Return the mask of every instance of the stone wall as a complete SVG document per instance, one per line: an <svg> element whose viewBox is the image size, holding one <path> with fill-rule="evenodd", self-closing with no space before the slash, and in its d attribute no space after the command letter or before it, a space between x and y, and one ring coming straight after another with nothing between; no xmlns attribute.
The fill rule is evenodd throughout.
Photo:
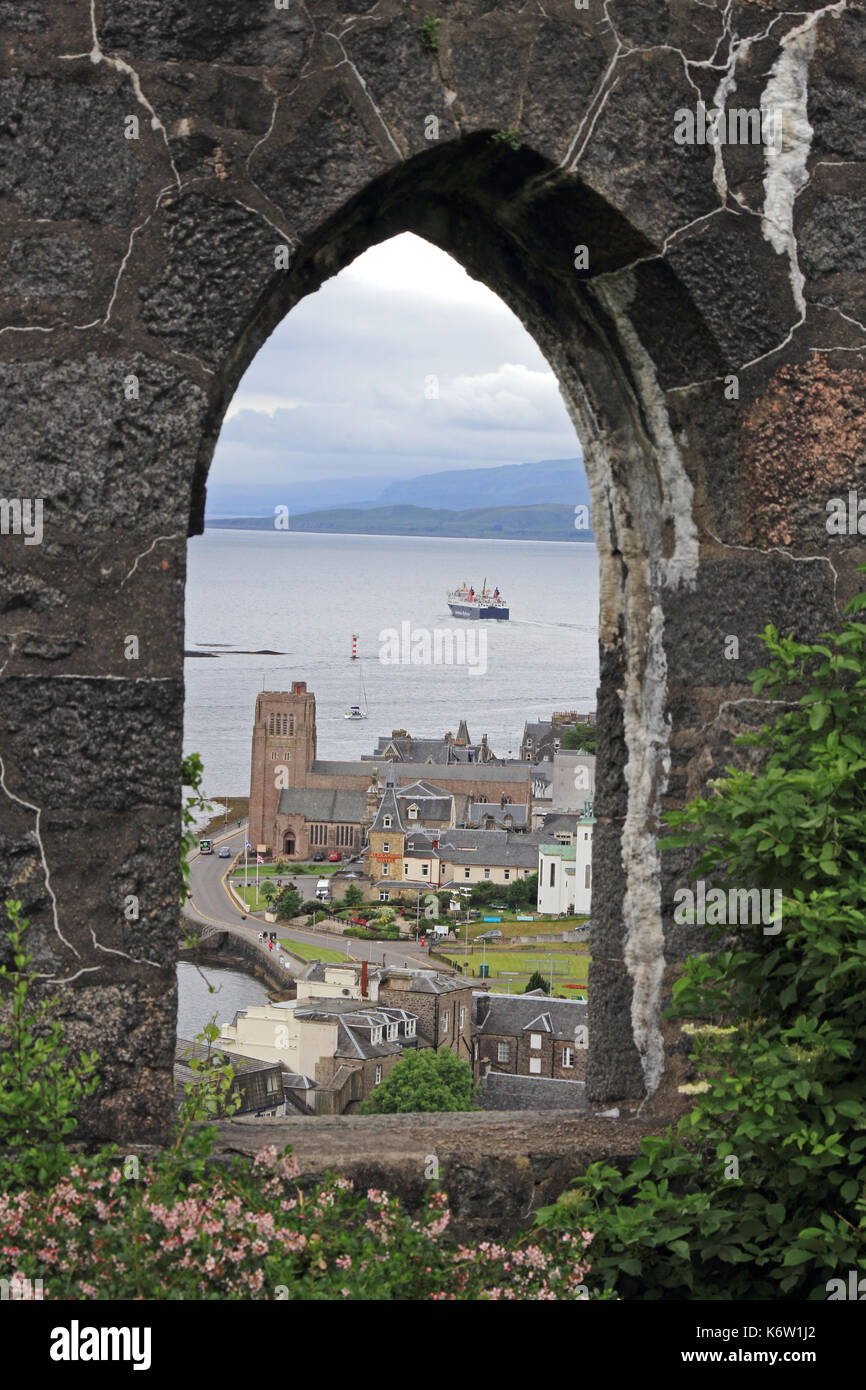
<svg viewBox="0 0 866 1390"><path fill-rule="evenodd" d="M656 848L660 812L703 786L733 758L732 738L764 717L746 679L761 657L758 635L768 621L808 639L836 619L866 555L862 531L827 534L827 501L864 486L866 294L862 251L866 10L857 0L707 4L705 0L548 0L542 5L441 0L435 49L418 35L427 6L390 0L315 0L285 9L230 0L188 7L171 0L24 0L1 6L0 189L6 294L0 338L0 497L29 509L6 508L0 545L0 849L4 885L25 903L30 948L45 988L59 994L74 1041L100 1051L104 1088L87 1115L88 1132L108 1137L164 1137L171 1120L186 536L201 531L208 466L227 404L251 358L290 308L372 244L409 229L449 252L517 312L552 365L584 446L602 574L589 1095L634 1104L657 1090L672 1062L660 1011L674 969L699 938L671 921L673 889L687 866ZM781 112L782 145L677 143L677 114L699 101Z"/></svg>

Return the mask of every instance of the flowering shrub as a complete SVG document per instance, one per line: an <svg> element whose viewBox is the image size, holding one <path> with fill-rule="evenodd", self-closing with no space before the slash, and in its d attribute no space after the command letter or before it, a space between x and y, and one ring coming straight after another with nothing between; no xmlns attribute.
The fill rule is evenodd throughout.
<svg viewBox="0 0 866 1390"><path fill-rule="evenodd" d="M420 1216L409 1215L395 1198L373 1188L358 1193L349 1179L328 1175L321 1184L306 1190L295 1181L300 1174L294 1158L271 1147L259 1154L251 1170L240 1165L177 1191L178 1170L171 1155L141 1172L140 1178L126 1177L112 1154L72 1163L68 1174L47 1191L24 1190L0 1196L0 1262L26 1298L26 1280L42 1279L43 1299L314 1300L571 1300L585 1297L587 1232L567 1232L543 1246L535 1239L506 1246L489 1242L467 1247L447 1239L450 1216L444 1194L433 1192Z"/></svg>

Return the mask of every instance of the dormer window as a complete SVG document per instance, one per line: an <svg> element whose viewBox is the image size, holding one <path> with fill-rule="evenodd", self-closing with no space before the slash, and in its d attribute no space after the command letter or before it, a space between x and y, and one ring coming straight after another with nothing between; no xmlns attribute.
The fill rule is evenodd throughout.
<svg viewBox="0 0 866 1390"><path fill-rule="evenodd" d="M418 810L417 806L413 805L408 808L408 819L413 820L417 820L418 816Z"/></svg>
<svg viewBox="0 0 866 1390"><path fill-rule="evenodd" d="M388 1025L388 1040L391 1041L396 1039L398 1035L398 1023L392 1023Z"/></svg>
<svg viewBox="0 0 866 1390"><path fill-rule="evenodd" d="M375 1044L381 1043L382 1039L382 1027L377 1027L372 1030L372 1042Z"/></svg>
<svg viewBox="0 0 866 1390"><path fill-rule="evenodd" d="M383 827L390 829L392 826L392 816L385 816L383 819Z"/></svg>
<svg viewBox="0 0 866 1390"><path fill-rule="evenodd" d="M405 1022L405 1036L410 1037L415 1036L416 1032L416 1019L407 1019Z"/></svg>

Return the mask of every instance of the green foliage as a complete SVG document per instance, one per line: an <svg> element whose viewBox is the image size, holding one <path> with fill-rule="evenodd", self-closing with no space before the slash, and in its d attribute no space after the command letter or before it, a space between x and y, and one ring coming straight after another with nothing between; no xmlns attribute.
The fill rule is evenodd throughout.
<svg viewBox="0 0 866 1390"><path fill-rule="evenodd" d="M519 910L523 908L536 908L538 899L538 875L536 871L527 877L515 880L508 885L505 899L512 910Z"/></svg>
<svg viewBox="0 0 866 1390"><path fill-rule="evenodd" d="M181 858L182 883L181 902L185 901L189 892L189 855L198 845L199 834L195 827L196 812L209 806L199 792L204 768L199 754L190 754L182 760L181 777L183 787L189 787L193 794L182 801L182 835Z"/></svg>
<svg viewBox="0 0 866 1390"><path fill-rule="evenodd" d="M302 902L299 892L293 887L285 887L277 893L276 904L277 916L282 920L293 918L299 915L305 906Z"/></svg>
<svg viewBox="0 0 866 1390"><path fill-rule="evenodd" d="M641 1158L624 1174L593 1164L574 1190L539 1217L544 1225L593 1227L593 1274L624 1298L826 1299L826 1281L866 1267L866 881L862 865L866 834L866 625L856 619L866 606L862 593L849 604L843 630L806 646L766 628L770 665L754 674L752 686L790 704L773 725L738 741L767 750L760 771L729 769L710 795L667 817L673 831L666 845L700 852L692 874L724 888L763 885L783 891L781 933L765 934L760 926L728 925L720 953L691 957L674 989L674 1013L713 1021L691 1029L698 1072L695 1109L665 1136L644 1140Z"/></svg>
<svg viewBox="0 0 866 1390"><path fill-rule="evenodd" d="M352 883L346 889L343 899L343 906L350 908L354 908L362 905L364 898L362 890L356 884Z"/></svg>
<svg viewBox="0 0 866 1390"><path fill-rule="evenodd" d="M419 27L419 32L422 43L430 52L435 53L439 51L439 39L438 30L443 20L430 16L426 16Z"/></svg>
<svg viewBox="0 0 866 1390"><path fill-rule="evenodd" d="M469 898L470 903L474 906L484 906L502 898L506 891L505 887L490 881L481 881L473 884Z"/></svg>
<svg viewBox="0 0 866 1390"><path fill-rule="evenodd" d="M574 728L567 729L562 739L561 748L565 750L582 750L593 755L596 751L596 724L581 724Z"/></svg>
<svg viewBox="0 0 866 1390"><path fill-rule="evenodd" d="M3 1014L0 1020L0 1188L33 1186L41 1188L56 1180L69 1162L64 1140L76 1128L75 1108L80 1100L93 1094L99 1083L94 1073L98 1054L82 1053L76 1061L69 1061L69 1046L64 1042L61 1022L48 1020L57 1001L44 1001L34 1007L27 1001L34 974L28 970L31 960L22 943L29 922L21 917L22 903L10 899L4 904L10 925L8 935L14 967L0 966L0 979L3 983Z"/></svg>
<svg viewBox="0 0 866 1390"><path fill-rule="evenodd" d="M466 1111L478 1108L474 1103L474 1086L471 1066L446 1051L435 1052L431 1049L406 1051L368 1100L359 1107L361 1113L389 1113Z"/></svg>
<svg viewBox="0 0 866 1390"><path fill-rule="evenodd" d="M298 915L310 915L314 916L320 911L322 906L320 901L316 899L308 899L302 903Z"/></svg>
<svg viewBox="0 0 866 1390"><path fill-rule="evenodd" d="M491 138L493 142L506 145L511 149L516 151L522 147L519 138L519 131L516 129L506 129L495 132Z"/></svg>
<svg viewBox="0 0 866 1390"><path fill-rule="evenodd" d="M530 992L537 989L543 990L545 994L550 995L551 991L551 983L537 969L530 977L526 986L525 992Z"/></svg>

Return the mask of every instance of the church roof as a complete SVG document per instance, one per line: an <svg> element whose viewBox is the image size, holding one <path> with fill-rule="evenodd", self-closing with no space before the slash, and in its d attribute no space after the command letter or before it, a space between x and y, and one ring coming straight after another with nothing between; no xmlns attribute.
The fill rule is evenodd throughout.
<svg viewBox="0 0 866 1390"><path fill-rule="evenodd" d="M353 823L360 824L364 817L366 794L362 790L336 789L285 788L281 791L278 804L278 814L285 815L300 814L308 821Z"/></svg>

